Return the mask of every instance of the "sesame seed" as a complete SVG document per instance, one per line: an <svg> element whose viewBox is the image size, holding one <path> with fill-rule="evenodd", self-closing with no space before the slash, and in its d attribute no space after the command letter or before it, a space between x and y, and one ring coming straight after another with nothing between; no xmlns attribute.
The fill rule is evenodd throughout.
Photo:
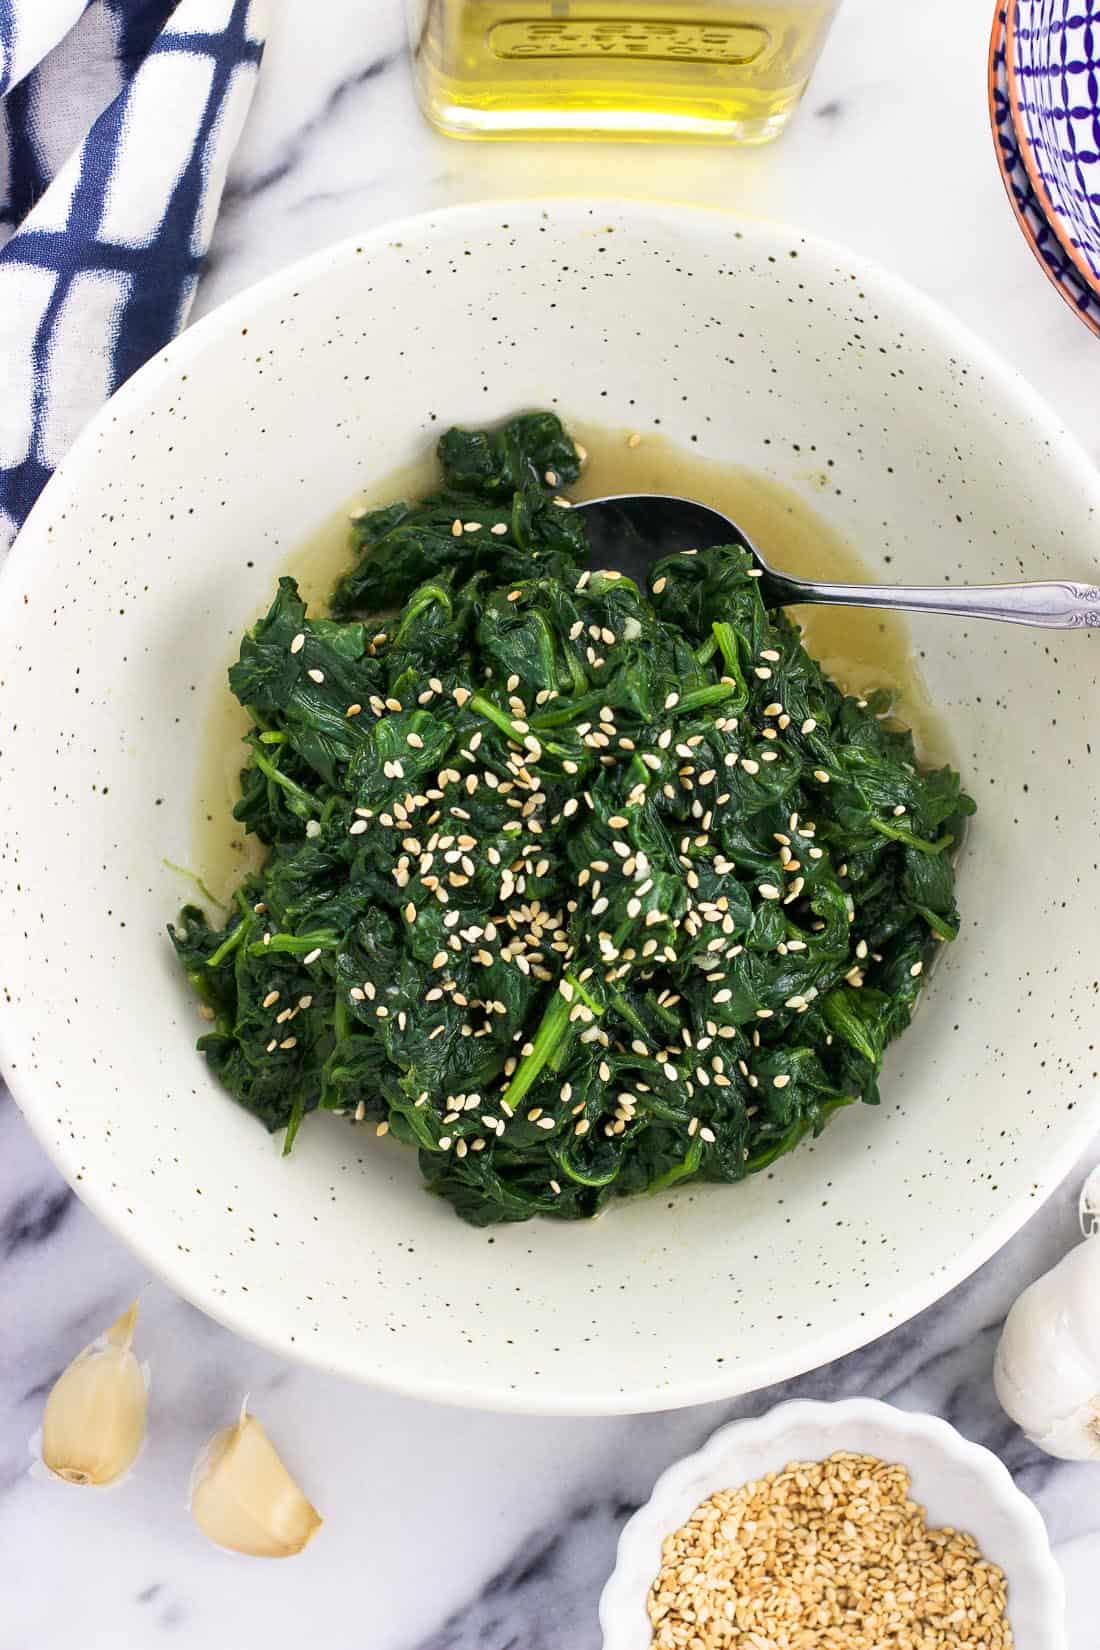
<svg viewBox="0 0 1100 1650"><path fill-rule="evenodd" d="M321 954L321 947L316 947L304 956L303 963L306 966L310 966L320 958Z"/></svg>
<svg viewBox="0 0 1100 1650"><path fill-rule="evenodd" d="M363 834L368 828L367 820L358 819L353 822L349 828L349 835L356 836Z"/></svg>
<svg viewBox="0 0 1100 1650"><path fill-rule="evenodd" d="M663 1542L660 1568L646 1599L657 1650L725 1650L735 1644L749 1650L797 1644L863 1650L888 1644L901 1650L981 1644L983 1650L1011 1650L1013 1635L1005 1616L1006 1584L1002 1570L984 1558L974 1538L953 1528L930 1530L924 1509L908 1497L912 1484L905 1466L850 1452L837 1452L822 1461L796 1461L738 1488L718 1490Z"/></svg>
<svg viewBox="0 0 1100 1650"><path fill-rule="evenodd" d="M308 670L307 674L314 683L320 684L325 681L325 676L322 670L316 668L312 668Z"/></svg>
<svg viewBox="0 0 1100 1650"><path fill-rule="evenodd" d="M917 961L910 966L909 972L912 977L917 977L923 972L923 962Z"/></svg>
<svg viewBox="0 0 1100 1650"><path fill-rule="evenodd" d="M813 773L814 779L823 784L830 782L830 776L824 769L816 769Z"/></svg>

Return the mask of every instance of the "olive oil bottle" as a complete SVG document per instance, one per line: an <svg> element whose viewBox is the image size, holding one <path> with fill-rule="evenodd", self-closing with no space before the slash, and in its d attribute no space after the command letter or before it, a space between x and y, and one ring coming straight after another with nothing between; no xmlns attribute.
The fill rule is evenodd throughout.
<svg viewBox="0 0 1100 1650"><path fill-rule="evenodd" d="M805 88L840 0L407 0L418 92L426 114L442 130L460 137L586 137L715 138L747 143L767 142L782 130Z"/></svg>

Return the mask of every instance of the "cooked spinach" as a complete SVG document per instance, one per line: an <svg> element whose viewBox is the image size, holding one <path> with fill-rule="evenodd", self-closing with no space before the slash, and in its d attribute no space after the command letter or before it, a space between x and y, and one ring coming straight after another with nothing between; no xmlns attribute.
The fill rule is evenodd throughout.
<svg viewBox="0 0 1100 1650"><path fill-rule="evenodd" d="M589 569L583 521L559 496L578 475L577 451L555 416L533 413L492 432L449 431L438 445L444 485L425 501L373 511L354 525L354 564L335 590L330 617L309 617L292 578L282 579L269 613L245 635L229 684L254 721L236 814L269 848L263 871L244 880L224 928L189 905L171 937L212 1028L198 1043L219 1081L289 1147L305 1115L321 1108L371 1122L417 1150L424 1179L470 1223L594 1215L610 1198L695 1180L736 1181L769 1165L852 1101L876 1102L883 1050L908 1025L930 951L958 931L951 850L972 804L952 770L923 771L883 696L846 697L805 652L794 624L765 608L749 554L737 544L656 564L645 592L616 572Z"/></svg>

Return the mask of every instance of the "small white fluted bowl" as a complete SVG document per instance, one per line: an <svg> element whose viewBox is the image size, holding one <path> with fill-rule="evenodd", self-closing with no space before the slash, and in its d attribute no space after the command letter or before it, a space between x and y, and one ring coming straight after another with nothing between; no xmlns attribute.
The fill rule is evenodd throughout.
<svg viewBox="0 0 1100 1650"><path fill-rule="evenodd" d="M842 1449L904 1464L912 1475L912 1497L927 1509L930 1526L952 1526L972 1533L985 1557L1002 1568L1008 1583L1008 1616L1019 1650L1066 1650L1064 1585L1037 1508L1015 1485L1003 1463L989 1451L965 1439L943 1419L904 1411L873 1399L851 1399L832 1403L797 1401L780 1404L758 1418L736 1421L720 1429L701 1450L670 1467L658 1481L650 1499L626 1524L620 1539L615 1570L599 1602L604 1650L648 1650L653 1636L646 1609L647 1593L660 1568L662 1542L686 1521L697 1506L719 1490L751 1482L796 1460L816 1461Z"/></svg>

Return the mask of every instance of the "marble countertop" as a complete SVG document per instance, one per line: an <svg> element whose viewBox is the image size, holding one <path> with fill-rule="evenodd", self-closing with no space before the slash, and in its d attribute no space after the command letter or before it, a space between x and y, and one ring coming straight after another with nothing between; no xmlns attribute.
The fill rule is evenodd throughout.
<svg viewBox="0 0 1100 1650"><path fill-rule="evenodd" d="M183 1650L288 1650L305 1636L323 1650L596 1650L596 1603L622 1523L661 1470L733 1415L759 1412L780 1396L869 1394L938 1413L1002 1456L1045 1515L1068 1584L1071 1650L1096 1650L1095 1568L1100 1562L1100 1468L1052 1462L1028 1445L997 1407L989 1377L1000 1320L1020 1288L1063 1253L1076 1236L1075 1192L1100 1148L1000 1255L937 1306L872 1346L786 1386L704 1409L614 1420L539 1420L452 1411L403 1400L290 1365L228 1334L146 1276L137 1260L104 1233L49 1166L7 1095L0 1095L0 1650L148 1650L171 1643ZM455 144L422 124L411 92L400 0L327 0L320 8L283 0L276 13L257 100L235 164L197 309L201 313L284 262L367 226L452 201L578 191L687 199L779 218L830 236L900 271L971 325L1027 374L1099 461L1100 350L1045 281L1014 224L996 171L985 111L985 59L992 0L847 0L802 111L780 144L757 152L658 146ZM50 1384L73 1353L142 1289L144 1320L160 1348L149 1417L152 1443L126 1485L98 1497L28 1478L28 1444ZM184 1484L198 1442L225 1419L225 1393L248 1393L328 1519L322 1537L294 1564L252 1564L205 1546L184 1512Z"/></svg>

